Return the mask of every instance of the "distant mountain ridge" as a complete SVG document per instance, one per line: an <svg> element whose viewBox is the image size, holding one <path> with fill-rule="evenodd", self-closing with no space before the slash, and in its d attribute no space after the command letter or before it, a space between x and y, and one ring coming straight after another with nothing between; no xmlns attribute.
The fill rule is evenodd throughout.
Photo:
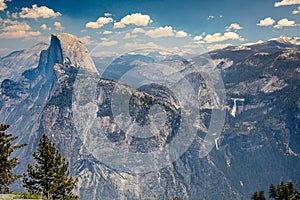
<svg viewBox="0 0 300 200"><path fill-rule="evenodd" d="M0 82L7 78L15 80L19 78L23 72L31 68L33 68L37 67L39 60L39 56L42 50L44 50L48 48L48 44L44 43L39 43L33 46L33 47L18 51L13 52L8 55L4 57L0 58Z"/></svg>

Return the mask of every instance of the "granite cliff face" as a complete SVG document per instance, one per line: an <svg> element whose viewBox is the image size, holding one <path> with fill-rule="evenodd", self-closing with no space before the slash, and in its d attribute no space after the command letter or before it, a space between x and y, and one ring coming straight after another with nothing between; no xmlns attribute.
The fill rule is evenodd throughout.
<svg viewBox="0 0 300 200"><path fill-rule="evenodd" d="M220 149L223 153L226 163L221 170L230 177L234 177L232 182L237 189L243 193L249 194L251 190L256 190L263 188L268 191L267 185L284 180L299 181L299 142L300 137L299 120L299 87L300 81L299 65L300 63L299 40L283 36L279 38L239 47L230 47L217 51L211 52L212 58L216 60L219 68L223 70L223 78L228 99L228 105L229 115L225 126L223 138L220 142Z"/></svg>
<svg viewBox="0 0 300 200"><path fill-rule="evenodd" d="M175 98L166 88L153 85L139 88L132 96L129 109L131 118L138 123L145 124L151 116L151 107L157 105L165 108L160 111L161 115L152 115L157 119L166 116L163 130L158 131L157 136L146 140L134 137L130 132L122 131L114 121L114 117L110 105L113 90L128 90L128 86L116 82L121 74L137 65L153 63L152 59L146 56L134 57L122 57L112 63L104 78L100 78L95 65L87 50L77 38L68 34L53 35L48 49L41 52L38 66L24 71L21 76L15 75L15 79L6 79L2 81L0 91L0 122L11 124L10 132L18 134L20 141L30 144L17 152L22 164L18 167L17 172L23 172L35 149L39 138L43 133L47 133L70 163L72 175L80 177L77 189L81 199L163 199L176 196L186 199L249 199L252 192L282 180L292 180L296 182L300 180L300 157L300 132L299 128L300 90L300 52L297 40L284 37L278 39L237 47L230 47L209 53L216 65L221 71L227 94L226 105L222 106L217 95L207 93L205 82L200 74L189 72L190 63L179 59L167 60L164 62L174 62L198 93L203 106L202 117L203 123L199 122L196 137L190 147L179 159L158 170L137 174L107 165L106 154L98 155L89 146L100 148L99 138L106 137L111 143L131 152L146 153L162 147L176 135L181 111ZM212 109L227 110L226 121L222 135L215 140L214 148L206 157L200 158L204 131ZM93 128L103 130L104 136L94 135ZM209 94L213 103L205 100ZM84 128L88 125L92 126L87 132ZM136 73L142 76L144 72L138 71ZM86 100L94 100L93 104ZM155 129L151 123L150 128Z"/></svg>

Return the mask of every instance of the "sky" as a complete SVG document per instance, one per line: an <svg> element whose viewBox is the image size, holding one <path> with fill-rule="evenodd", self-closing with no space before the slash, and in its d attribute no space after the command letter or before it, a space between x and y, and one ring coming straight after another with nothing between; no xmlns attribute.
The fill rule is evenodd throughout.
<svg viewBox="0 0 300 200"><path fill-rule="evenodd" d="M181 51L185 53L197 53L204 50L211 50L231 45L238 45L255 42L259 40L266 40L284 35L292 37L300 37L300 0L224 0L220 1L210 0L86 0L11 0L0 0L0 56L4 56L10 52L30 47L39 42L45 42L49 43L51 34L66 32L77 36L93 53L97 52L100 56L129 51L133 49L144 47L164 49L170 51Z"/></svg>

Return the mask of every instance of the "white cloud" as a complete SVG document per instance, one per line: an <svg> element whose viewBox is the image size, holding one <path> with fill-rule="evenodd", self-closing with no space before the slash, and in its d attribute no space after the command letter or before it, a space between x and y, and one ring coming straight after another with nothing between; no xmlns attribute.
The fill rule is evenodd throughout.
<svg viewBox="0 0 300 200"><path fill-rule="evenodd" d="M131 35L130 33L126 33L124 37L123 38L123 39L127 39L136 38L138 36L136 35Z"/></svg>
<svg viewBox="0 0 300 200"><path fill-rule="evenodd" d="M148 37L154 38L167 37L174 36L173 29L171 26L164 26L166 27L161 27L151 30L145 32L145 35L150 36Z"/></svg>
<svg viewBox="0 0 300 200"><path fill-rule="evenodd" d="M118 44L118 41L104 41L99 44L102 46L112 46Z"/></svg>
<svg viewBox="0 0 300 200"><path fill-rule="evenodd" d="M234 32L225 32L223 36L221 33L215 33L212 35L208 34L204 39L207 43L211 43L224 41L229 40L235 40L244 41L244 37L243 39L241 36Z"/></svg>
<svg viewBox="0 0 300 200"><path fill-rule="evenodd" d="M8 48L0 48L0 52L8 51L12 51Z"/></svg>
<svg viewBox="0 0 300 200"><path fill-rule="evenodd" d="M121 48L128 50L138 49L143 48L155 48L162 49L162 47L158 45L153 42L149 42L144 44L140 43L133 42L131 43L127 43Z"/></svg>
<svg viewBox="0 0 300 200"><path fill-rule="evenodd" d="M43 24L39 27L41 27L41 29L46 30L50 30L52 29L45 24Z"/></svg>
<svg viewBox="0 0 300 200"><path fill-rule="evenodd" d="M119 55L114 51L100 51L98 52L93 52L93 56L100 57L109 57L113 56L114 57Z"/></svg>
<svg viewBox="0 0 300 200"><path fill-rule="evenodd" d="M5 4L4 0L0 0L0 11L4 11L7 7L6 2Z"/></svg>
<svg viewBox="0 0 300 200"><path fill-rule="evenodd" d="M296 26L298 25L294 22L296 21L290 20L289 20L286 18L279 20L275 26L274 27L274 28L281 29L283 27L289 27Z"/></svg>
<svg viewBox="0 0 300 200"><path fill-rule="evenodd" d="M226 44L218 44L210 45L206 48L209 50L211 50L222 49L228 47L228 46L232 46L233 45L228 43Z"/></svg>
<svg viewBox="0 0 300 200"><path fill-rule="evenodd" d="M133 34L140 33L145 33L145 30L141 28L134 28L132 32Z"/></svg>
<svg viewBox="0 0 300 200"><path fill-rule="evenodd" d="M78 39L83 43L83 44L88 45L93 43L93 41L92 41L90 36L85 36Z"/></svg>
<svg viewBox="0 0 300 200"><path fill-rule="evenodd" d="M24 23L12 24L14 25L9 25L3 28L4 31L22 31L22 30L24 31L31 30L31 28L27 23L23 22Z"/></svg>
<svg viewBox="0 0 300 200"><path fill-rule="evenodd" d="M32 8L23 7L20 13L14 15L17 16L18 16L22 18L48 18L61 16L61 13L55 11L45 6L38 7L35 3L33 6L32 4Z"/></svg>
<svg viewBox="0 0 300 200"><path fill-rule="evenodd" d="M259 26L270 26L274 24L275 22L275 20L270 17L268 17L262 20L260 20L260 22L256 25Z"/></svg>
<svg viewBox="0 0 300 200"><path fill-rule="evenodd" d="M15 25L23 23L24 22L20 22L16 20L12 20L8 18L4 19L0 17L0 23L3 25L12 24L10 25Z"/></svg>
<svg viewBox="0 0 300 200"><path fill-rule="evenodd" d="M113 27L116 28L123 28L127 26L125 25L120 22L115 22Z"/></svg>
<svg viewBox="0 0 300 200"><path fill-rule="evenodd" d="M14 20L8 19L2 19L0 16L0 22L2 33L0 33L0 38L3 39L9 39L22 38L26 39L38 36L39 36L42 34L38 31L31 31L31 27L25 22L21 22ZM40 37L38 37L37 40L40 40Z"/></svg>
<svg viewBox="0 0 300 200"><path fill-rule="evenodd" d="M106 24L111 23L109 22L113 22L113 19L110 17L99 17L96 22L89 22L86 24L86 28L88 28L97 29L102 27Z"/></svg>
<svg viewBox="0 0 300 200"><path fill-rule="evenodd" d="M230 25L226 27L226 31L236 30L240 30L244 28L242 27L237 23L233 23L231 24Z"/></svg>
<svg viewBox="0 0 300 200"><path fill-rule="evenodd" d="M183 38L187 36L188 34L184 31L180 30L182 31L176 31L176 33L175 37L179 38Z"/></svg>
<svg viewBox="0 0 300 200"><path fill-rule="evenodd" d="M295 14L293 15L300 13L300 7L297 8L297 9L292 12L292 14Z"/></svg>
<svg viewBox="0 0 300 200"><path fill-rule="evenodd" d="M104 13L105 18L106 17L109 17L113 15L110 13Z"/></svg>
<svg viewBox="0 0 300 200"><path fill-rule="evenodd" d="M206 18L209 20L211 20L217 18L223 18L223 15L215 16L211 15Z"/></svg>
<svg viewBox="0 0 300 200"><path fill-rule="evenodd" d="M129 15L127 15L120 20L119 22L115 22L114 24L114 28L123 28L127 26L125 25L129 25L144 26L148 26L148 24L152 22L152 21L149 15L144 15L140 13L133 13Z"/></svg>
<svg viewBox="0 0 300 200"><path fill-rule="evenodd" d="M55 29L61 31L65 28L61 25L61 23L56 21L55 23L54 21L54 26L57 28Z"/></svg>
<svg viewBox="0 0 300 200"><path fill-rule="evenodd" d="M41 35L36 38L33 38L39 42L42 42L47 43L51 40L51 36L50 35L46 36Z"/></svg>
<svg viewBox="0 0 300 200"><path fill-rule="evenodd" d="M38 32L30 31L18 30L20 31L16 31L10 32L12 31L4 32L0 33L0 39L11 39L22 38L26 38L35 37L41 35L41 33L37 31Z"/></svg>
<svg viewBox="0 0 300 200"><path fill-rule="evenodd" d="M106 35L114 33L111 31L106 30L101 33L105 35Z"/></svg>
<svg viewBox="0 0 300 200"><path fill-rule="evenodd" d="M103 41L107 40L107 38L103 37L101 37L100 40Z"/></svg>
<svg viewBox="0 0 300 200"><path fill-rule="evenodd" d="M196 36L193 38L195 41L199 41L203 39L203 36L201 35L197 35L199 36Z"/></svg>
<svg viewBox="0 0 300 200"><path fill-rule="evenodd" d="M275 2L274 6L277 7L282 6L295 5L300 4L300 0L283 0L280 2Z"/></svg>

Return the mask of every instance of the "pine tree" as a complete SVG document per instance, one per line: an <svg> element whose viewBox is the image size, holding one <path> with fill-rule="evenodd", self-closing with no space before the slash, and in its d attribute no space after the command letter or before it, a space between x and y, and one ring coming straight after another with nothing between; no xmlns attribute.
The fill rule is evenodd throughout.
<svg viewBox="0 0 300 200"><path fill-rule="evenodd" d="M259 200L258 192L256 192L252 195L251 200Z"/></svg>
<svg viewBox="0 0 300 200"><path fill-rule="evenodd" d="M12 142L18 138L19 137L12 137L12 134L6 134L5 132L9 127L9 125L6 125L0 124L0 193L8 193L10 192L9 185L16 181L17 179L21 177L22 176L13 173L12 171L19 163L17 158L16 157L10 158L13 151L16 149L26 146L26 144L16 145L12 145L11 142Z"/></svg>
<svg viewBox="0 0 300 200"><path fill-rule="evenodd" d="M78 179L74 179L71 177L69 177L68 162L66 162L49 138L44 134L40 140L38 146L37 151L32 155L37 163L33 166L29 164L27 170L27 174L24 174L23 185L27 188L29 193L37 194L41 193L44 198L57 200L55 199L71 200L78 199L78 196L74 195L72 191L77 183Z"/></svg>
<svg viewBox="0 0 300 200"><path fill-rule="evenodd" d="M288 182L287 186L290 196L293 196L291 195L295 193L295 191L294 184L292 182Z"/></svg>
<svg viewBox="0 0 300 200"><path fill-rule="evenodd" d="M286 185L284 182L281 182L281 183L277 185L277 187L273 184L270 185L269 192L269 197L270 199L279 200L288 200L297 198L300 199L298 196L299 196L299 194L296 190L293 183L292 182L288 182Z"/></svg>
<svg viewBox="0 0 300 200"><path fill-rule="evenodd" d="M264 191L258 191L260 192L256 192L252 195L251 199L254 200L266 200L264 193Z"/></svg>
<svg viewBox="0 0 300 200"><path fill-rule="evenodd" d="M259 194L259 200L266 200L266 198L264 194L264 191L260 191Z"/></svg>
<svg viewBox="0 0 300 200"><path fill-rule="evenodd" d="M271 184L269 190L269 198L273 199L271 198L276 199L278 195L277 193L277 190L274 184Z"/></svg>

